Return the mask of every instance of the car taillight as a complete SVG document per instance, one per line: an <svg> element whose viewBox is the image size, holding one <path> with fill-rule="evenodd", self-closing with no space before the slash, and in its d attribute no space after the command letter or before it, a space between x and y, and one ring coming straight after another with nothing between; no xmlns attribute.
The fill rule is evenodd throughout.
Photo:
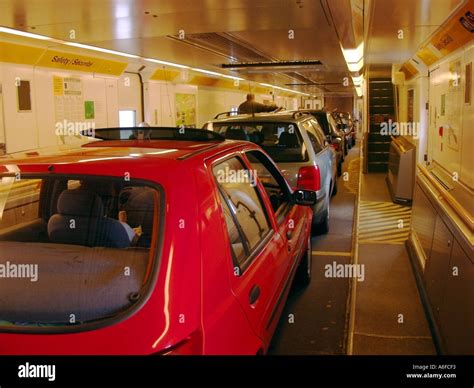
<svg viewBox="0 0 474 388"><path fill-rule="evenodd" d="M316 191L320 191L320 171L318 166L307 166L300 168L298 173L297 188Z"/></svg>
<svg viewBox="0 0 474 388"><path fill-rule="evenodd" d="M175 345L169 347L155 354L158 355L198 355L202 354L202 348L203 344L202 339L202 334L200 330L197 330L181 341Z"/></svg>
<svg viewBox="0 0 474 388"><path fill-rule="evenodd" d="M331 146L337 151L339 151L339 143L332 143Z"/></svg>

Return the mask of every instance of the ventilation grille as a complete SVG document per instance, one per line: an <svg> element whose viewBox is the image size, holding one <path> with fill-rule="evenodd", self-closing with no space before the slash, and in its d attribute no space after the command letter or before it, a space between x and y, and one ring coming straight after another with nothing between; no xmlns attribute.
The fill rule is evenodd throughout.
<svg viewBox="0 0 474 388"><path fill-rule="evenodd" d="M228 33L199 33L195 34L186 34L184 39L179 39L179 35L168 36L168 38L174 39L211 52L218 54L227 58L231 61L254 61L256 62L274 60L272 57L254 48Z"/></svg>

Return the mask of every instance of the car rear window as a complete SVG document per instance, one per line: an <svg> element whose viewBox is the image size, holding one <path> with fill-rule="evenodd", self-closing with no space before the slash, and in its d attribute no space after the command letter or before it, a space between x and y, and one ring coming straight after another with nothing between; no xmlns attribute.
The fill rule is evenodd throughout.
<svg viewBox="0 0 474 388"><path fill-rule="evenodd" d="M151 282L157 248L159 217L160 190L150 184L139 181L126 181L113 178L80 176L72 178L58 176L36 177L0 176L0 330L42 329L75 330L84 324L97 323L130 313L145 299Z"/></svg>
<svg viewBox="0 0 474 388"><path fill-rule="evenodd" d="M227 139L250 141L259 145L270 155L275 162L301 162L309 160L307 150L296 123L280 123L266 122L264 123L213 123L213 130L224 136Z"/></svg>

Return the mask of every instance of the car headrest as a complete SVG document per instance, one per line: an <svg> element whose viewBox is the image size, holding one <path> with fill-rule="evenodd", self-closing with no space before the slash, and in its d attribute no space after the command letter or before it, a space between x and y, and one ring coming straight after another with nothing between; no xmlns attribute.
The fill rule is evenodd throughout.
<svg viewBox="0 0 474 388"><path fill-rule="evenodd" d="M299 141L297 136L296 133L292 133L284 132L280 135L278 144L281 145L289 147L294 147L299 146Z"/></svg>
<svg viewBox="0 0 474 388"><path fill-rule="evenodd" d="M249 139L245 131L241 128L231 128L226 131L225 136L227 139L240 140L249 140Z"/></svg>
<svg viewBox="0 0 474 388"><path fill-rule="evenodd" d="M125 210L127 213L127 222L130 226L135 227L142 226L143 232L144 234L151 233L153 228L154 204L154 190L148 187L127 187L122 190L119 197L119 204L120 210Z"/></svg>
<svg viewBox="0 0 474 388"><path fill-rule="evenodd" d="M259 144L261 144L265 141L263 132L260 132L256 131L250 134L249 135L249 140L254 143Z"/></svg>
<svg viewBox="0 0 474 388"><path fill-rule="evenodd" d="M102 201L98 195L90 191L75 189L77 190L66 190L61 193L58 199L57 209L59 214L63 215L72 216L95 217L100 217L104 216L104 207Z"/></svg>

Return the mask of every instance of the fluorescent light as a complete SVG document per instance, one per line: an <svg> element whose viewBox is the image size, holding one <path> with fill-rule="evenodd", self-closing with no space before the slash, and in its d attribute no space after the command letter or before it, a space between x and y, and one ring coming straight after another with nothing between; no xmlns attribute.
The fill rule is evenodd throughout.
<svg viewBox="0 0 474 388"><path fill-rule="evenodd" d="M45 36L37 34L22 31L8 28L4 27L0 27L0 32L2 32L15 35L22 36L35 39L44 40L53 40L52 38Z"/></svg>
<svg viewBox="0 0 474 388"><path fill-rule="evenodd" d="M141 58L147 61L173 67L184 68L189 69L189 66L182 65L165 61L155 59L151 58Z"/></svg>
<svg viewBox="0 0 474 388"><path fill-rule="evenodd" d="M198 68L191 68L191 70L202 73L215 76L227 78L235 80L243 80L245 79L241 78L229 75L223 74L216 72L202 69Z"/></svg>
<svg viewBox="0 0 474 388"><path fill-rule="evenodd" d="M273 85L266 83L258 83L262 86L271 88L284 91L287 92L304 95L306 96L310 96L310 94L298 91L293 90L291 89L285 88L278 86Z"/></svg>
<svg viewBox="0 0 474 388"><path fill-rule="evenodd" d="M139 56L135 55L108 49L87 45L53 38L27 32L17 30L4 27L0 27L0 32L2 32L14 35L26 37L39 40L44 40L56 42L62 44L69 46L106 53L121 56L133 58L140 58Z"/></svg>
<svg viewBox="0 0 474 388"><path fill-rule="evenodd" d="M79 48L96 51L115 55L133 58L141 58L137 55L135 55L117 51L98 47L68 41L64 41L63 44Z"/></svg>
<svg viewBox="0 0 474 388"><path fill-rule="evenodd" d="M245 81L245 79L238 77L237 77L223 74L219 75L225 78L233 79L234 80Z"/></svg>
<svg viewBox="0 0 474 388"><path fill-rule="evenodd" d="M353 75L352 79L355 86L360 86L362 84L363 80L363 75L362 75L355 77Z"/></svg>
<svg viewBox="0 0 474 388"><path fill-rule="evenodd" d="M341 44L341 49L345 58L346 62L351 63L358 63L363 56L364 54L364 42L361 42L361 43L357 48L353 49L344 49Z"/></svg>
<svg viewBox="0 0 474 388"><path fill-rule="evenodd" d="M353 62L355 63L349 62L347 63L349 71L352 72L359 72L362 68L364 65L364 59L362 58L357 62Z"/></svg>
<svg viewBox="0 0 474 388"><path fill-rule="evenodd" d="M353 72L357 72L361 70L364 65L364 42L361 42L357 48L353 49L344 49L341 44L341 49L344 57L349 69L349 71Z"/></svg>
<svg viewBox="0 0 474 388"><path fill-rule="evenodd" d="M234 80L245 81L245 79L238 77L198 68L192 68L188 66L156 59L143 57L137 55L88 45L69 41L66 41L37 34L22 31L4 27L0 27L0 32L41 40L47 40L73 47L89 50L125 57L144 60L162 65L180 68L183 69L190 69L194 71L219 77L222 77ZM289 89L264 83L260 83L260 85L292 93L306 96L310 96L310 94Z"/></svg>

